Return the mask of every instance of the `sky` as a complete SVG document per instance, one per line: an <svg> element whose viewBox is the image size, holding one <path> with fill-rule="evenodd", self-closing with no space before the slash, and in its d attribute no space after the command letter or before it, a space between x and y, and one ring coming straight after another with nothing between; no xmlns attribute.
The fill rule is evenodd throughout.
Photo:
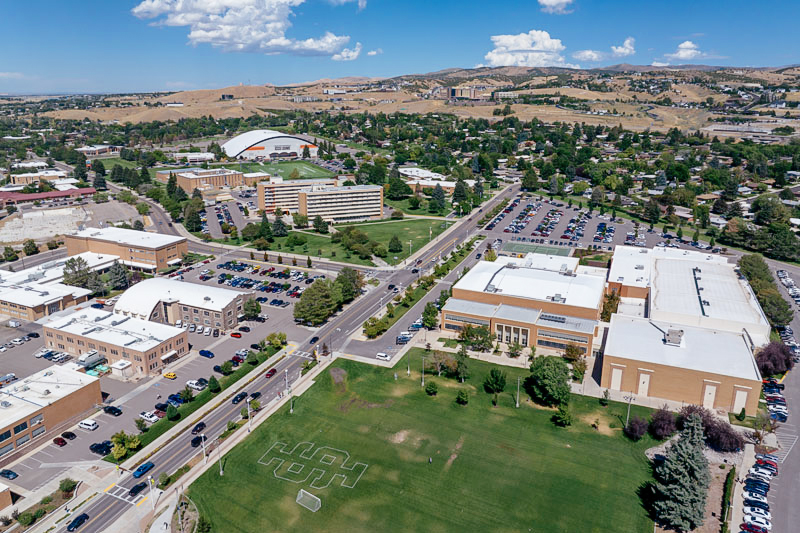
<svg viewBox="0 0 800 533"><path fill-rule="evenodd" d="M35 94L130 92L218 88L241 84L284 84L348 76L388 77L457 67L496 66L557 66L587 68L624 63L647 65L703 64L730 66L781 66L800 63L800 41L794 37L800 14L800 2L786 2L769 9L754 1L664 0L482 0L174 0L29 0L5 3L0 18L0 93Z"/></svg>

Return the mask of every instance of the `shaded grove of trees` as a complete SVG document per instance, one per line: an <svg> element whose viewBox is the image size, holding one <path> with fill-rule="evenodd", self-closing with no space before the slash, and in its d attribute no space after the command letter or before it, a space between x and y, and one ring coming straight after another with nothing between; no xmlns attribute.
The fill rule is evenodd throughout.
<svg viewBox="0 0 800 533"><path fill-rule="evenodd" d="M766 316L773 326L780 326L788 324L793 319L793 312L787 301L780 295L768 266L761 255L754 254L741 257L738 263L741 272L749 282Z"/></svg>
<svg viewBox="0 0 800 533"><path fill-rule="evenodd" d="M760 372L762 376L770 376L782 374L794 367L793 355L788 347L781 342L773 341L756 353L756 361Z"/></svg>

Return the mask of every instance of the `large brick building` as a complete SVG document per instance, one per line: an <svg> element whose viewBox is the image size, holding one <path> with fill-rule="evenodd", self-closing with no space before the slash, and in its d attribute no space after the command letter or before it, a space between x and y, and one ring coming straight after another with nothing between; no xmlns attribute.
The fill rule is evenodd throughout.
<svg viewBox="0 0 800 533"><path fill-rule="evenodd" d="M457 331L468 325L488 327L497 340L506 344L518 342L524 347L535 347L538 353L562 353L568 344L575 344L585 353L592 353L595 345L604 292L606 269L579 266L576 258L529 254L523 259L500 257L494 262L482 261L477 264L452 287L452 295L441 310L441 324L444 329Z"/></svg>
<svg viewBox="0 0 800 533"><path fill-rule="evenodd" d="M79 417L102 403L102 397L99 379L71 369L54 365L23 379L11 383L0 388L0 462L6 454L40 443L42 436L66 422L72 420L76 422Z"/></svg>
<svg viewBox="0 0 800 533"><path fill-rule="evenodd" d="M147 321L92 308L78 309L69 315L53 318L43 325L43 335L46 347L76 356L94 350L106 358L110 365L118 361L130 362L134 375L151 375L160 373L165 364L183 356L189 352L188 336L185 330L171 326Z"/></svg>
<svg viewBox="0 0 800 533"><path fill-rule="evenodd" d="M321 216L324 220L335 223L379 219L383 218L383 187L375 185L358 185L356 186L334 187L316 187L300 190L298 194L298 212L312 220L317 216Z"/></svg>
<svg viewBox="0 0 800 533"><path fill-rule="evenodd" d="M113 227L107 227L101 229L89 228L65 237L68 255L74 255L88 251L100 254L108 254L118 256L121 263L134 269L148 271L161 270L180 262L188 250L187 238L151 232L146 232Z"/></svg>
<svg viewBox="0 0 800 533"><path fill-rule="evenodd" d="M337 180L333 178L327 179L308 179L288 180L278 177L273 177L268 180L259 181L257 185L257 205L260 210L267 213L273 213L278 207L285 212L296 213L299 209L299 192L314 187L320 188L337 186Z"/></svg>
<svg viewBox="0 0 800 533"><path fill-rule="evenodd" d="M168 278L152 278L136 284L124 292L115 305L114 313L167 324L175 324L179 321L198 326L219 328L225 330L234 328L238 323L238 317L241 313L246 299L253 296L253 292L241 292L223 288L203 286Z"/></svg>
<svg viewBox="0 0 800 533"><path fill-rule="evenodd" d="M188 194L192 194L193 190L208 191L245 186L253 186L269 175L261 172L245 174L240 171L223 168L211 168L207 169L197 168L157 171L156 180L166 183L172 173L176 178L176 184Z"/></svg>

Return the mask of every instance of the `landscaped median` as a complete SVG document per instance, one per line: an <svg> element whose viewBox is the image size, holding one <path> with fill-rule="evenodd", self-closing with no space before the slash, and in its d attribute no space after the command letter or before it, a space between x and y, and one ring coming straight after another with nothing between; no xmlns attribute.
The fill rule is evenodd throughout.
<svg viewBox="0 0 800 533"><path fill-rule="evenodd" d="M172 421L165 417L153 424L143 433L136 435L141 445L129 451L127 455L117 461L111 453L103 459L109 462L121 464L124 469L129 469L145 458L136 457L138 453L145 449L178 425L187 421L192 414L200 410L213 399L224 399L231 395L223 393L249 374L257 375L268 366L272 366L282 359L285 354L275 357L279 350L271 346L257 354L258 364L252 365L245 362L234 372L218 380L221 390L213 394L210 388L207 388L195 396L193 400L180 406L177 410L179 416ZM172 438L174 434L149 452L147 456L151 455ZM216 405L204 410L204 414L217 406Z"/></svg>
<svg viewBox="0 0 800 533"><path fill-rule="evenodd" d="M383 334L423 298L437 283L437 279L443 278L462 262L473 250L477 241L484 238L480 236L476 236L456 249L445 262L435 267L432 275L421 277L415 287L409 286L402 298L398 297L394 301L397 305L391 303L387 304L386 312L382 318L371 317L363 325L365 335L369 338L376 338Z"/></svg>

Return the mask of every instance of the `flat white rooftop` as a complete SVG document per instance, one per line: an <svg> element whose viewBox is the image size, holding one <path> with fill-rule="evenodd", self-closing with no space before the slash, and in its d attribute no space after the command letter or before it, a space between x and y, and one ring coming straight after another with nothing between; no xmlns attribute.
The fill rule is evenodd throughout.
<svg viewBox="0 0 800 533"><path fill-rule="evenodd" d="M221 311L243 293L229 289L211 286L200 285L168 278L151 278L140 282L127 289L119 298L114 308L115 313L148 319L154 308L160 301L177 301L184 305L215 311Z"/></svg>
<svg viewBox="0 0 800 533"><path fill-rule="evenodd" d="M118 244L127 245L132 247L156 249L186 241L184 237L168 235L158 233L133 230L115 227L108 227L104 228L89 228L73 234L75 237L88 238L113 242Z"/></svg>
<svg viewBox="0 0 800 533"><path fill-rule="evenodd" d="M567 305L597 309L604 294L605 277L572 269L577 268L578 258L551 256L540 254L528 254L525 258L498 257L494 262L480 261L460 280L455 284L454 288L472 291L507 295L541 301L550 301Z"/></svg>
<svg viewBox="0 0 800 533"><path fill-rule="evenodd" d="M747 339L743 334L658 321L653 321L643 318L613 314L604 352L608 355L638 361L645 364L651 363L740 378L760 381L761 377ZM680 346L665 344L665 333L670 329L683 330Z"/></svg>
<svg viewBox="0 0 800 533"><path fill-rule="evenodd" d="M398 172L403 176L414 178L426 179L439 180L444 180L445 176L439 173L433 172L426 169L421 168L417 167L403 167L398 169Z"/></svg>
<svg viewBox="0 0 800 533"><path fill-rule="evenodd" d="M46 326L64 332L89 338L94 340L119 346L125 349L144 352L153 348L166 341L183 333L182 329L137 318L127 317L101 310L88 307L77 309L71 313L47 320L40 321Z"/></svg>
<svg viewBox="0 0 800 533"><path fill-rule="evenodd" d="M0 427L4 427L18 421L26 419L41 408L60 400L100 379L56 365L55 365L0 388Z"/></svg>
<svg viewBox="0 0 800 533"><path fill-rule="evenodd" d="M617 282L627 286L640 287L644 288L650 286L651 276L651 270L652 258L651 249L617 245L615 248L611 265L608 277L608 282Z"/></svg>

